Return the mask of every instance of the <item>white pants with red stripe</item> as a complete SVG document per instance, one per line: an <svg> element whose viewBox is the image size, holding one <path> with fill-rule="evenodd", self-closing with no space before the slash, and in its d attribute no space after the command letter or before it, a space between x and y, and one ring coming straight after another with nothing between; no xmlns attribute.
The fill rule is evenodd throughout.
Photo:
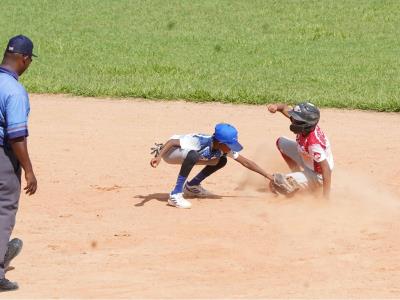
<svg viewBox="0 0 400 300"><path fill-rule="evenodd" d="M323 181L322 179L322 175L307 167L301 157L298 151L297 142L285 137L281 137L277 140L276 144L280 152L291 159L299 166L302 171L289 173L285 175L289 178L289 176L295 179L304 190L309 188L313 189L321 186Z"/></svg>

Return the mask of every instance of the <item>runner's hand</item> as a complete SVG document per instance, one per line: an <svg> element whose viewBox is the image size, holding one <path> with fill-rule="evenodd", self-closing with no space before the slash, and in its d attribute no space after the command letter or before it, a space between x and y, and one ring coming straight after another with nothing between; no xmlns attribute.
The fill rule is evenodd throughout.
<svg viewBox="0 0 400 300"><path fill-rule="evenodd" d="M278 107L276 104L269 104L267 107L268 111L271 113L275 113L277 111Z"/></svg>

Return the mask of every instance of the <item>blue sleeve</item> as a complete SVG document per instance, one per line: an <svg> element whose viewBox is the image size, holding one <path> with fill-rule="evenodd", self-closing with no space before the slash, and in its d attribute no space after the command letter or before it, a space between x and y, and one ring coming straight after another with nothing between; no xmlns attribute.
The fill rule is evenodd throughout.
<svg viewBox="0 0 400 300"><path fill-rule="evenodd" d="M28 136L28 126L27 128L28 121L28 117L30 109L29 99L26 92L11 95L8 99L6 105L6 117L5 115L6 123L6 133L8 139L14 139L20 137L24 137Z"/></svg>

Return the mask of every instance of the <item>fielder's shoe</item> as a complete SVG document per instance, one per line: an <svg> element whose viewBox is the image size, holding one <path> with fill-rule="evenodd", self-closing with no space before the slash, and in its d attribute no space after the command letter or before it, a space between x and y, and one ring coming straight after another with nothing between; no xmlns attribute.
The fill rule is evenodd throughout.
<svg viewBox="0 0 400 300"><path fill-rule="evenodd" d="M174 206L178 208L184 208L186 209L191 208L191 203L184 198L182 193L179 193L175 194L170 194L170 196L168 200L168 204L172 206Z"/></svg>
<svg viewBox="0 0 400 300"><path fill-rule="evenodd" d="M9 266L12 259L13 259L21 252L23 244L22 240L18 239L19 238L15 238L8 242L8 248L5 255L4 262L4 268L7 270Z"/></svg>
<svg viewBox="0 0 400 300"><path fill-rule="evenodd" d="M5 278L1 278L3 279L0 279L0 292L7 291L17 290L18 288L18 284L16 282L12 282Z"/></svg>
<svg viewBox="0 0 400 300"><path fill-rule="evenodd" d="M196 197L203 198L212 197L216 196L214 194L210 192L205 189L200 185L189 185L186 183L184 187L184 192L185 196Z"/></svg>

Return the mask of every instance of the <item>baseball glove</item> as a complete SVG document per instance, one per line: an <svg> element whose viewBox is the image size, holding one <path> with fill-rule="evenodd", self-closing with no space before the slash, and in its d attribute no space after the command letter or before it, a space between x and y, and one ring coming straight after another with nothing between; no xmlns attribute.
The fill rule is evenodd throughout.
<svg viewBox="0 0 400 300"><path fill-rule="evenodd" d="M150 154L153 155L155 156L153 157L157 157L160 154L161 150L163 147L164 146L163 143L155 143L155 145L149 150L151 150Z"/></svg>
<svg viewBox="0 0 400 300"><path fill-rule="evenodd" d="M290 176L286 176L285 174L278 173L274 173L276 174L273 174L274 180L270 182L270 187L273 193L280 194L290 197L288 196L293 196L300 188L300 186L294 178Z"/></svg>

